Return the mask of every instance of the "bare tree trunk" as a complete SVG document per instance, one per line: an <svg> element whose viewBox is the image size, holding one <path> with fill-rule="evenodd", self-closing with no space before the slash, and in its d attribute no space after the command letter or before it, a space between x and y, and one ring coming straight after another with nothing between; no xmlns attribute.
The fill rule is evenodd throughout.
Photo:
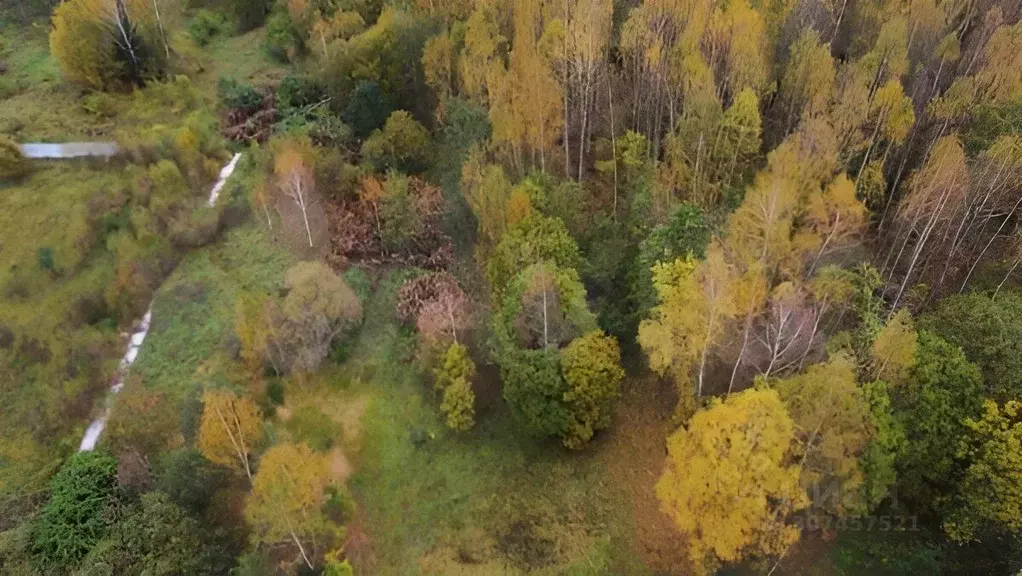
<svg viewBox="0 0 1022 576"><path fill-rule="evenodd" d="M730 394L735 380L737 371L740 365L747 347L749 335L752 323L753 316L751 313L747 315L743 337L742 347L734 365L729 383L727 395Z"/></svg>
<svg viewBox="0 0 1022 576"><path fill-rule="evenodd" d="M548 332L547 294L547 287L544 279L543 298L543 348L547 349L549 345Z"/></svg>
<svg viewBox="0 0 1022 576"><path fill-rule="evenodd" d="M569 125L570 121L569 110L569 88L570 84L569 69L568 40L568 34L565 33L563 39L563 57L564 99L563 97L564 111L563 140L565 159L565 178L570 179L571 173L570 165L569 134ZM564 21L566 24L569 20L569 0L564 0Z"/></svg>
<svg viewBox="0 0 1022 576"><path fill-rule="evenodd" d="M232 444L239 458L243 464L247 476L251 483L252 477L248 459L247 450L244 444L244 440L240 434L241 430L239 424L239 436L237 440L233 433L230 425L229 425L218 407L216 409L217 415L225 429ZM234 418L237 423L237 416L235 413Z"/></svg>
<svg viewBox="0 0 1022 576"><path fill-rule="evenodd" d="M166 36L159 9L159 0L153 0L153 4L159 30L167 59L169 60L170 56L169 47Z"/></svg>
<svg viewBox="0 0 1022 576"><path fill-rule="evenodd" d="M819 261L824 254L826 249L837 230L840 223L840 213L836 213L834 226L821 246L806 276L811 277Z"/></svg>
<svg viewBox="0 0 1022 576"><path fill-rule="evenodd" d="M301 555L303 559L306 564L310 569L314 569L313 565L308 557L304 548L291 525L290 520L286 520L288 525L289 531L291 535L293 540L298 547Z"/></svg>
<svg viewBox="0 0 1022 576"><path fill-rule="evenodd" d="M997 287L993 295L992 294L992 299L996 297L1000 290L1010 277L1018 266L1022 260L1022 259L1016 259L1013 265L1009 270Z"/></svg>
<svg viewBox="0 0 1022 576"><path fill-rule="evenodd" d="M974 270L979 262L996 239L1014 213L1022 203L1022 195L1014 205L1008 215L1001 224L996 232L992 236L979 255L975 258L963 283L959 291L962 292L966 286ZM1014 265L1011 270L1014 271ZM999 284L998 289L999 291L1000 286Z"/></svg>
<svg viewBox="0 0 1022 576"><path fill-rule="evenodd" d="M301 178L301 176L296 171L292 173L292 183L291 190L293 199L298 205L302 213L304 225L306 230L310 249L314 246L308 218L307 209L308 208Z"/></svg>
<svg viewBox="0 0 1022 576"><path fill-rule="evenodd" d="M578 164L577 181L582 183L583 177L583 171L584 149L586 130L588 118L589 96L590 91L589 86L589 80L587 76L583 89L581 112L582 115L579 138L579 153Z"/></svg>
<svg viewBox="0 0 1022 576"><path fill-rule="evenodd" d="M933 230L950 194L946 190L940 200L937 211L932 215L917 243L913 251L913 255L910 261L908 269L901 283L887 318L889 320L896 309L898 304L911 277L919 256L922 252L928 239Z"/></svg>
<svg viewBox="0 0 1022 576"><path fill-rule="evenodd" d="M115 9L114 18L116 26L121 36L123 43L123 48L128 52L132 65L136 70L140 68L139 61L136 54L130 37L124 23L128 20L128 14L122 0L113 0Z"/></svg>
<svg viewBox="0 0 1022 576"><path fill-rule="evenodd" d="M841 8L840 8L836 22L828 43L832 43L838 31L846 9L847 5L847 0L843 0Z"/></svg>
<svg viewBox="0 0 1022 576"><path fill-rule="evenodd" d="M609 106L611 129L614 187L613 206L613 218L615 223L617 222L618 202L618 174L615 130L614 113L612 78L612 74L608 74L608 88Z"/></svg>
<svg viewBox="0 0 1022 576"><path fill-rule="evenodd" d="M805 350L799 362L798 369L801 370L814 342L815 335L818 331L820 320L826 311L827 303L827 299L825 296L821 303L820 309L815 318L811 334Z"/></svg>
<svg viewBox="0 0 1022 576"><path fill-rule="evenodd" d="M868 162L870 154L876 141L879 130L886 113L879 115L869 144L866 151L862 162L855 178L855 187L857 191L859 181L864 170Z"/></svg>

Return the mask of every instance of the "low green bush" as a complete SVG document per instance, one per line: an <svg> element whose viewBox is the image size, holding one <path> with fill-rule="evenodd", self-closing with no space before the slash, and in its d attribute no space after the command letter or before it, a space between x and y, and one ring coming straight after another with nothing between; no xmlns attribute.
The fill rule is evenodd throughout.
<svg viewBox="0 0 1022 576"><path fill-rule="evenodd" d="M205 46L217 38L230 35L233 27L231 23L226 16L220 13L205 9L202 9L197 12L188 25L188 32L191 38L200 46Z"/></svg>

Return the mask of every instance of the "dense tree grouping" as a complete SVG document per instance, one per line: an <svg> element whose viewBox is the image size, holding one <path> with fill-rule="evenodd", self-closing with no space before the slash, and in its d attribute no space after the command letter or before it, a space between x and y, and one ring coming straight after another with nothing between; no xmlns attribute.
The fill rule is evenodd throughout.
<svg viewBox="0 0 1022 576"><path fill-rule="evenodd" d="M380 322L415 343L399 360L413 366L442 431L411 431L415 446L443 433L464 442L493 430L490 391L497 390L512 421L543 449L571 459L617 432L616 405L645 378L666 382L669 392L643 400L670 413L663 470L650 486L671 525L686 537L682 572L707 573L738 563L772 573L806 538L834 539L827 527L876 517L905 519L947 558L947 572L984 553L996 570L1017 570L1022 553L1022 384L1017 351L1022 315L1016 272L1022 259L1022 9L1017 3L938 0L730 0L275 0L66 0L53 8L50 48L66 79L103 98L135 90L136 106L176 107L188 115L132 139L123 159L124 193L97 199L84 217L77 264L98 253L114 261L110 280L93 296L114 327L131 324L182 254L215 241L219 231L245 220L294 260L268 283L244 287L228 307L230 343L193 376L194 393L181 400L128 374L98 452L77 454L63 463L25 523L0 523L0 569L20 573L208 573L352 573L348 546L356 504L336 467L341 455L319 406L292 412L287 396L343 373L364 326ZM195 52L221 36L258 28L265 54L288 72L263 82L223 75L216 84L216 118L188 79ZM81 354L86 339L115 340L98 329L52 345L26 334L0 332L0 374L39 382L62 372L94 392L105 373L98 343L91 373L58 365L55 353ZM41 405L0 426L12 446L58 446L60 409ZM198 206L229 145L248 154L227 203L211 210ZM0 179L24 179L29 168L12 142L0 141ZM55 278L76 265L64 250L38 252L36 264ZM895 551L912 569L926 570L912 544ZM18 493L0 471L0 496Z"/></svg>

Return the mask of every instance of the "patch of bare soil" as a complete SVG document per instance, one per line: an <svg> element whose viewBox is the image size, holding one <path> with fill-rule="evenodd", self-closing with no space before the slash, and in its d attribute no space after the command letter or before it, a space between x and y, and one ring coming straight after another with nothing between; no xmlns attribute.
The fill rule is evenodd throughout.
<svg viewBox="0 0 1022 576"><path fill-rule="evenodd" d="M673 429L670 420L677 396L672 386L652 376L645 376L640 379L629 379L624 384L613 427L609 432L607 451L607 468L613 482L630 502L633 540L633 550L655 574L683 575L692 573L685 551L686 547L685 539L662 509L655 493L655 485L662 472L666 455L666 437Z"/></svg>
<svg viewBox="0 0 1022 576"><path fill-rule="evenodd" d="M353 467L343 451L340 447L336 447L329 453L329 470L331 480L337 483L344 483L353 472Z"/></svg>

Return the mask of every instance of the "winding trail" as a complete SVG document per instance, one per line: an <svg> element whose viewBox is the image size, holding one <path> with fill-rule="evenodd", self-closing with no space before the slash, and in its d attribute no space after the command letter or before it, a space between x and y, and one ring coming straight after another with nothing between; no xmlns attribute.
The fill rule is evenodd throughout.
<svg viewBox="0 0 1022 576"><path fill-rule="evenodd" d="M126 351L115 375L101 414L90 423L81 441L79 451L90 451L94 449L104 429L109 417L114 397L120 392L124 384L123 379L127 370L136 360L151 326L152 312L152 302L150 302L148 309L142 319L133 328ZM209 206L214 206L228 179L233 173L242 154L237 152L228 164L221 169L218 180L212 188L208 202Z"/></svg>

